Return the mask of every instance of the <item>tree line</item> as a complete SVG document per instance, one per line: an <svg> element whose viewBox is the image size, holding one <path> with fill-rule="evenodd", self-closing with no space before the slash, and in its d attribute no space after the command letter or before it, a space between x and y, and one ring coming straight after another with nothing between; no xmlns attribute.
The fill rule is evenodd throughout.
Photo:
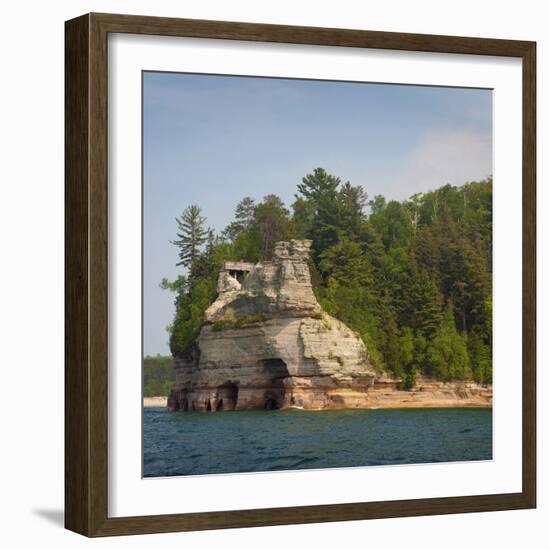
<svg viewBox="0 0 550 550"><path fill-rule="evenodd" d="M216 280L223 260L242 260L253 262L270 259L276 241L307 238L313 240L310 267L314 291L323 309L356 331L365 342L371 362L378 371L386 371L401 379L403 387L412 387L419 372L445 380L473 380L490 384L492 377L492 178L459 186L445 185L434 191L416 194L404 201L386 200L381 194L369 199L363 187L344 182L318 167L299 182L290 210L277 195L268 195L260 202L245 196L236 206L233 221L219 234L208 228L199 205L190 205L177 220L177 238L172 242L178 249L179 263L186 271L174 281L162 280L161 287L175 291L175 318L169 329L171 350L174 355L189 353L202 325L204 311L216 297Z"/></svg>
<svg viewBox="0 0 550 550"><path fill-rule="evenodd" d="M153 356L144 356L143 365L143 397L164 396L169 395L175 380L175 374L171 356L163 356L159 355Z"/></svg>

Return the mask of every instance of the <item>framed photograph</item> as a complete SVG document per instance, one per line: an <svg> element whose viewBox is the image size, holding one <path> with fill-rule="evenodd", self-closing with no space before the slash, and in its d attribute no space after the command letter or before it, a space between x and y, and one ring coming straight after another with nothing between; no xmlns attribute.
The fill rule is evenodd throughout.
<svg viewBox="0 0 550 550"><path fill-rule="evenodd" d="M87 537L533 508L536 504L535 197L536 44L523 41L102 14L89 14L66 22L66 457L66 527Z"/></svg>

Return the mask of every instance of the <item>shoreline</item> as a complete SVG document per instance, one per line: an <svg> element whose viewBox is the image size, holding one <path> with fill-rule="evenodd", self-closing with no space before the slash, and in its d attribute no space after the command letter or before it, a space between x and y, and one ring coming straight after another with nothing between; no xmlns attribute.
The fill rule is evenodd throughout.
<svg viewBox="0 0 550 550"><path fill-rule="evenodd" d="M189 392L184 388L174 389L169 397L167 407L173 411L183 410L206 412L222 410L279 409L300 408L304 410L382 409L487 408L492 408L493 392L492 385L486 385L471 381L442 381L431 377L419 376L414 387L407 389L400 389L401 381L382 375L370 385L359 388L346 386L336 387L316 387L308 378L297 378L287 394L284 394L275 407L267 405L272 405L261 387L245 387L235 390L232 396L220 395L209 388L199 388ZM163 406L160 400L157 406Z"/></svg>
<svg viewBox="0 0 550 550"><path fill-rule="evenodd" d="M145 408L158 407L162 407L166 408L167 406L168 396L154 396L152 397L143 397L143 407Z"/></svg>
<svg viewBox="0 0 550 550"><path fill-rule="evenodd" d="M291 409L315 411L348 409L352 410L357 409L371 410L384 409L426 409L449 408L492 408L492 395L477 395L465 397L459 397L455 395L444 395L423 391L392 390L376 396L367 406L341 406L317 408L301 407L284 407L280 410ZM143 397L143 408L168 408L168 397L164 396Z"/></svg>

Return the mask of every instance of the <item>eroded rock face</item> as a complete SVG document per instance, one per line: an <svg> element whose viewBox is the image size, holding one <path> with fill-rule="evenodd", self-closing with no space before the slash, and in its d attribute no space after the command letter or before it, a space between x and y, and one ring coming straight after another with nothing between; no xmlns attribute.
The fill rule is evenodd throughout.
<svg viewBox="0 0 550 550"><path fill-rule="evenodd" d="M311 241L278 242L272 261L254 264L226 262L218 279L218 299L207 309L195 352L175 358L176 382L167 405L173 410L219 411L245 409L273 409L293 407L308 409L368 407L368 389L374 384L375 372L367 358L367 351L360 337L341 322L323 312L314 295L307 263Z"/></svg>

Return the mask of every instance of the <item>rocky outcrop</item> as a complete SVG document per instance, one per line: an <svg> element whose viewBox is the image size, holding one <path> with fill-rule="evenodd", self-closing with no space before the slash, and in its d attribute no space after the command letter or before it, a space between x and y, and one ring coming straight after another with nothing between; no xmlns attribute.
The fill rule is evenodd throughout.
<svg viewBox="0 0 550 550"><path fill-rule="evenodd" d="M364 406L368 390L373 384L376 374L367 357L367 351L360 337L340 321L323 312L313 293L308 264L310 241L278 242L272 261L249 264L226 262L218 279L218 298L205 313L205 321L197 341L196 349L186 355L175 358L176 382L167 405L173 410L189 410L214 411L257 408L268 409L295 407L308 409L341 408Z"/></svg>
<svg viewBox="0 0 550 550"><path fill-rule="evenodd" d="M492 388L459 382L446 384L435 380L419 379L416 387L408 391L398 390L398 381L384 375L378 376L368 360L367 350L361 338L344 324L323 311L313 294L308 263L310 241L278 242L272 260L255 264L240 262L225 262L218 279L218 298L205 312L205 319L194 349L174 359L176 381L167 403L171 410L221 411L247 409L277 409L288 408L319 409L472 406L491 406Z"/></svg>
<svg viewBox="0 0 550 550"><path fill-rule="evenodd" d="M414 387L407 390L399 389L399 381L386 376L378 377L368 393L367 408L436 408L459 407L492 407L492 386L479 384L471 381L456 381L444 382L433 378L418 376Z"/></svg>

